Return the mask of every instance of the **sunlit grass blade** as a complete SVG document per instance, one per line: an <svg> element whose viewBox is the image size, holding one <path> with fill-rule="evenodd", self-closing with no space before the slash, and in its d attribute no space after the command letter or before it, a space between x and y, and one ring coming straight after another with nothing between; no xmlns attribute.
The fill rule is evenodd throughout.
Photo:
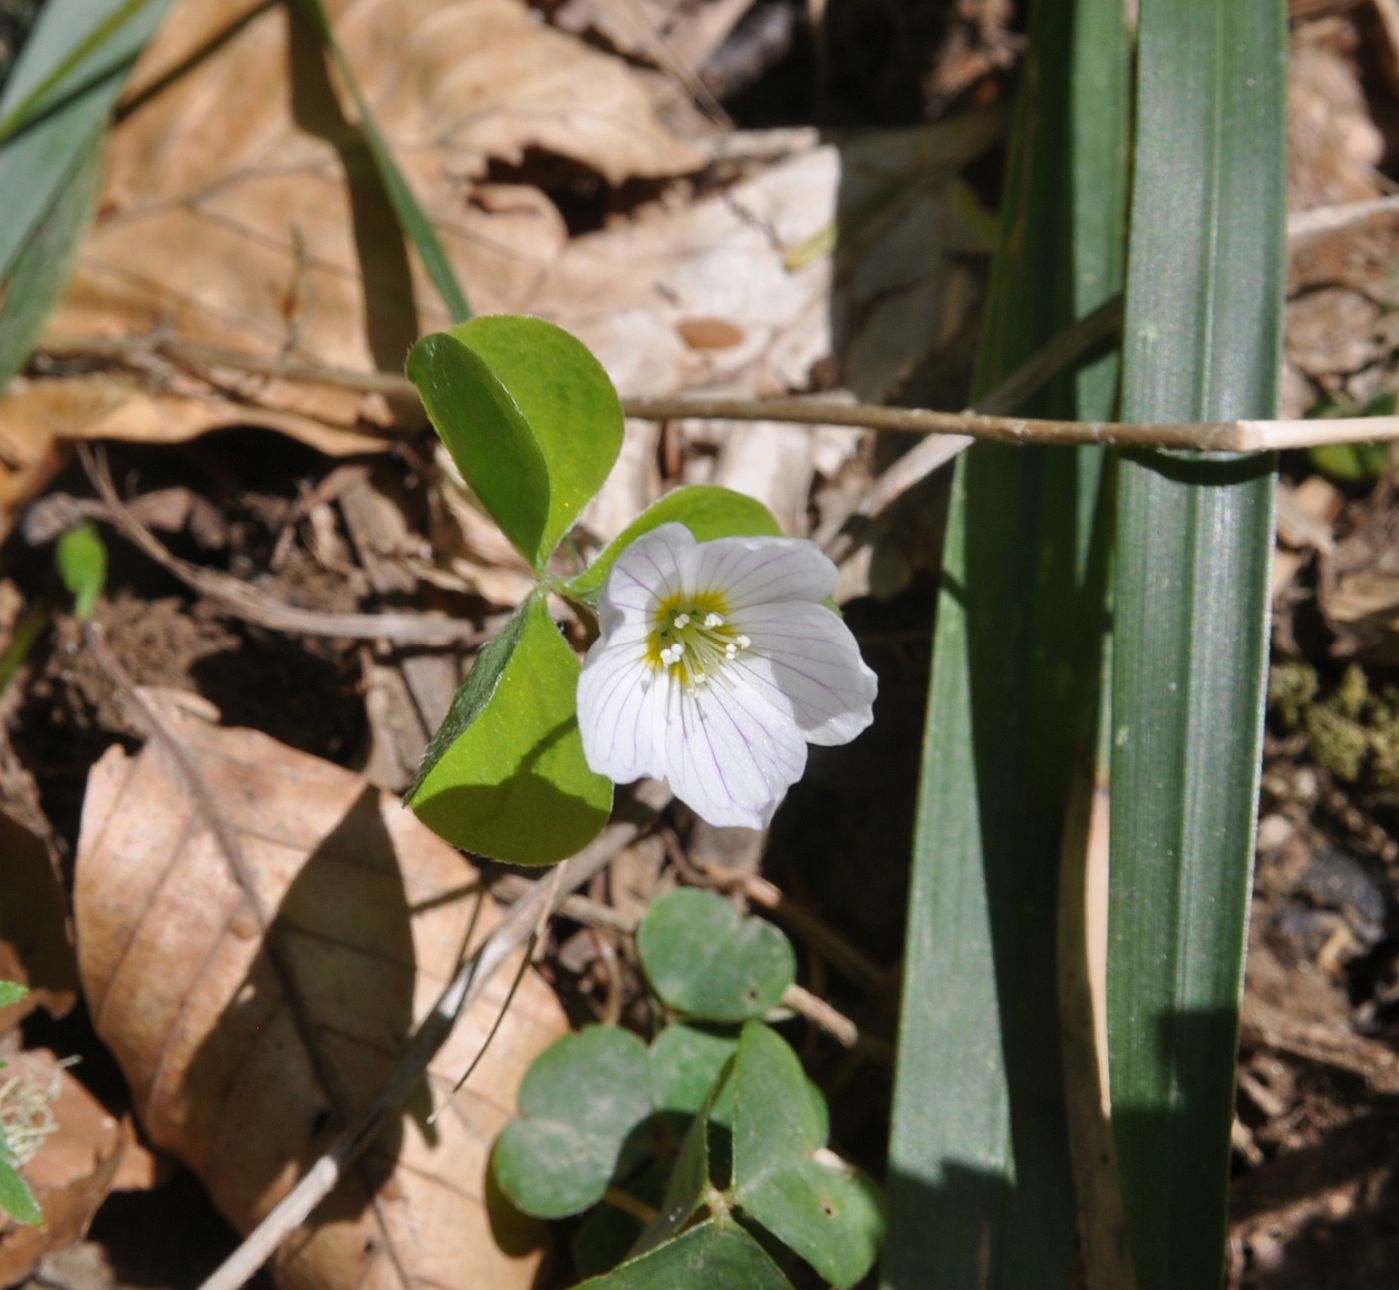
<svg viewBox="0 0 1399 1290"><path fill-rule="evenodd" d="M1114 1123L1131 1247L1141 1290L1213 1286L1221 1282L1238 1005L1244 953L1261 734L1274 466L1270 457L1223 460L1135 453L1120 464L1115 597L1109 987L1110 1072ZM1123 419L1149 421L1270 415L1276 402L1284 264L1285 16L1282 0L1141 0L1134 184L1123 362Z"/></svg>
<svg viewBox="0 0 1399 1290"><path fill-rule="evenodd" d="M297 7L312 25L329 53L346 88L354 101L364 139L400 227L416 249L425 269L449 311L452 323L459 323L471 318L471 309L431 220L421 206L394 158L391 148L380 130L352 67L334 33L321 0L295 0Z"/></svg>
<svg viewBox="0 0 1399 1290"><path fill-rule="evenodd" d="M154 33L170 2L165 0L49 0L0 94L0 190L4 195L4 219L0 221L0 282L5 280L40 221L48 215L61 188L75 175L79 161L92 150L131 66Z"/></svg>
<svg viewBox="0 0 1399 1290"><path fill-rule="evenodd" d="M1106 582L1104 459L1100 450L1020 449L978 444L958 464L939 598L912 880L889 1180L891 1220L884 1267L884 1286L1069 1287L1073 1278L1075 1214L1064 1102L1055 970L1057 884L1069 778L1076 759L1091 745ZM1071 322L1108 299L1120 278L1126 130L1126 45L1121 4L1113 0L1048 0L1036 7L1009 165L1001 239L977 383L983 394ZM1043 411L1109 416L1116 390L1109 361L1054 386L1036 402Z"/></svg>
<svg viewBox="0 0 1399 1290"><path fill-rule="evenodd" d="M77 260L81 241L90 222L102 179L102 151L100 134L93 137L85 154L78 155L74 170L59 189L49 210L20 250L0 296L0 390L26 362L50 312L61 297Z"/></svg>

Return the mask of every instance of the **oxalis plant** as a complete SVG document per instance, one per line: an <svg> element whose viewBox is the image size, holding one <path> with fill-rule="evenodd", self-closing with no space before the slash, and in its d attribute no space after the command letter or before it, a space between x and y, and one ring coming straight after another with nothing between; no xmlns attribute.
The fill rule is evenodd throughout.
<svg viewBox="0 0 1399 1290"><path fill-rule="evenodd" d="M702 486L673 491L641 514L585 569L558 569L560 545L609 473L621 447L624 420L616 393L602 366L576 338L537 317L482 317L424 339L412 351L407 369L442 440L480 501L533 569L539 582L501 633L482 650L425 757L406 800L421 819L446 839L471 852L522 865L550 864L574 853L603 829L611 810L614 785L647 776L666 780L677 797L714 825L762 827L805 767L807 744L847 743L870 723L877 682L830 601L836 567L809 541L785 538L769 511L755 500L723 488ZM567 600L598 633L582 665L553 622L549 595Z"/></svg>
<svg viewBox="0 0 1399 1290"><path fill-rule="evenodd" d="M592 1290L728 1286L788 1288L798 1258L830 1285L851 1286L869 1271L884 1231L883 1201L874 1183L829 1151L827 1104L787 1042L761 1019L776 1010L796 971L793 948L780 931L759 919L743 918L714 892L682 888L654 903L637 930L636 949L663 1023L649 1045L628 1030L595 1025L563 1038L536 1059L519 1089L520 1118L503 1130L492 1155L493 1178L518 1209L544 1219L586 1216L573 1232L573 1263Z"/></svg>
<svg viewBox="0 0 1399 1290"><path fill-rule="evenodd" d="M720 487L680 488L647 509L584 569L566 535L604 482L620 450L624 417L603 367L575 337L536 317L479 317L417 344L407 369L461 474L537 575L537 586L473 665L406 796L414 812L439 834L466 850L517 864L546 865L575 853L607 824L615 784L652 776L713 825L764 827L805 767L808 744L844 744L870 725L877 680L830 600L838 571L813 543L783 537L772 515L757 501ZM637 951L667 1023L648 1046L629 1031L595 1026L566 1037L537 1059L519 1090L521 1118L505 1129L491 1158L496 1183L522 1211L548 1220L576 1216L604 1202L576 1231L575 1262L595 1287L790 1286L785 1270L800 1260L830 1285L853 1286L872 1266L885 1225L879 1189L827 1149L827 1106L786 1041L764 1022L795 978L795 956L784 936L705 891L680 890L656 903L638 929ZM582 665L555 623L551 595L569 603L594 636Z"/></svg>

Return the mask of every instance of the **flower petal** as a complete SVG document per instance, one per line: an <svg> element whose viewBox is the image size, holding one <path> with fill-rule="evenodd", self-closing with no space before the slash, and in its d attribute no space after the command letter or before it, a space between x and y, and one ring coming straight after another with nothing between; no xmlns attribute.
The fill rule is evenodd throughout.
<svg viewBox="0 0 1399 1290"><path fill-rule="evenodd" d="M862 659L852 633L838 615L819 603L777 602L748 608L732 616L732 625L752 642L735 662L766 701L797 724L805 740L822 745L844 744L855 738L873 719L872 704L877 692L877 677Z"/></svg>
<svg viewBox="0 0 1399 1290"><path fill-rule="evenodd" d="M830 560L809 540L764 537L722 538L700 544L684 558L688 586L701 592L712 588L721 592L731 611L774 601L821 601L831 594L836 584L837 570Z"/></svg>
<svg viewBox="0 0 1399 1290"><path fill-rule="evenodd" d="M789 787L804 773L807 744L789 718L769 706L759 693L741 684L730 686L715 684L698 690L678 691L665 725L665 776L676 796L715 826L766 827Z"/></svg>
<svg viewBox="0 0 1399 1290"><path fill-rule="evenodd" d="M577 692L578 722L585 758L593 770L623 784L647 775L659 777L663 773L664 749L658 735L664 733L663 717L657 717L672 681L665 672L658 672L645 658L643 644L616 644L603 637L590 648L582 669Z"/></svg>
<svg viewBox="0 0 1399 1290"><path fill-rule="evenodd" d="M609 572L600 597L600 621L604 639L623 622L644 621L653 605L687 588L682 574L697 543L691 532L680 523L667 523L645 534L624 549Z"/></svg>

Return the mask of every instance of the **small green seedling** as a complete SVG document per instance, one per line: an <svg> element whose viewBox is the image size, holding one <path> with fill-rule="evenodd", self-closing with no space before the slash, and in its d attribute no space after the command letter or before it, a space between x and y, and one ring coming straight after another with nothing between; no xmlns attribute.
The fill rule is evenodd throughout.
<svg viewBox="0 0 1399 1290"><path fill-rule="evenodd" d="M56 564L65 587L73 597L73 612L78 619L86 619L92 612L105 587L108 560L106 547L94 525L86 520L63 532L58 540L55 553Z"/></svg>

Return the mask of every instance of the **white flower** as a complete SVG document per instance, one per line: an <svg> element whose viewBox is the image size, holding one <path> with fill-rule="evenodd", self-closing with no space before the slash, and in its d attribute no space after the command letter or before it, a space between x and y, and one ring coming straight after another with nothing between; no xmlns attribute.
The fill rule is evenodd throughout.
<svg viewBox="0 0 1399 1290"><path fill-rule="evenodd" d="M593 770L621 783L647 776L667 780L675 795L713 825L766 826L787 790L804 772L808 744L846 744L870 724L877 682L842 619L821 602L833 591L838 571L813 543L803 540L761 537L723 538L699 544L684 525L669 523L648 532L625 549L611 570L601 596L601 634L585 658L578 689L578 717L585 756Z"/></svg>

